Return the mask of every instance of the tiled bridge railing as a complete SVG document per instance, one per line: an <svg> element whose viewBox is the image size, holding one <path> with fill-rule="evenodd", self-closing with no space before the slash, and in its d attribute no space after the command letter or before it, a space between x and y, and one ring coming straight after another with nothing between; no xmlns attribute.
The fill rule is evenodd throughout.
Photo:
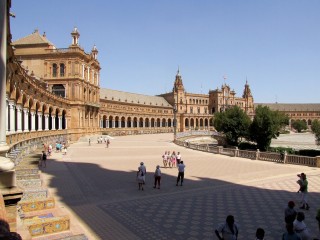
<svg viewBox="0 0 320 240"><path fill-rule="evenodd" d="M175 140L175 144L188 148L201 151L209 152L217 154L225 155L233 157L238 157L251 159L256 160L260 160L280 163L293 164L308 166L313 167L320 167L320 156L315 157L311 157L295 155L282 154L271 152L260 152L259 150L255 151L240 150L237 148L224 148L221 146L214 146L206 144L197 144L179 140Z"/></svg>

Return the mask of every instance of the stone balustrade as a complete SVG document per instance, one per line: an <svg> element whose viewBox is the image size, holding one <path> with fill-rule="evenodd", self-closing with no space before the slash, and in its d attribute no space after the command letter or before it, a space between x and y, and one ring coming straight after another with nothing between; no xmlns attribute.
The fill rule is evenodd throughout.
<svg viewBox="0 0 320 240"><path fill-rule="evenodd" d="M221 146L215 146L206 144L202 144L192 143L180 140L175 140L175 144L188 148L196 150L202 151L234 157L246 158L254 160L260 160L280 163L293 164L308 166L313 167L320 167L320 156L315 157L311 157L296 155L290 155L271 152L260 152L259 150L255 151L240 150L237 148L224 148Z"/></svg>

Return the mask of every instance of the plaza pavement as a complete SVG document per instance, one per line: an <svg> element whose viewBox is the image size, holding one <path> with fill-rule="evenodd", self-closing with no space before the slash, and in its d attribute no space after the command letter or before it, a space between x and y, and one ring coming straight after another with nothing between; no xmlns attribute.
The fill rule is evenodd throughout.
<svg viewBox="0 0 320 240"><path fill-rule="evenodd" d="M66 156L60 153L54 153L52 159L48 160L43 176L58 205L68 211L72 216L72 224L82 226L89 239L207 239L217 239L213 232L218 224L224 222L227 215L232 214L239 226L239 240L254 239L256 228L261 227L266 230L266 239L281 239L281 235L285 231L284 216L284 209L289 200L298 201L296 174L306 172L309 182L309 199L311 210L305 211L306 217L306 224L315 237L318 232L317 224L315 218L316 210L320 205L319 201L320 169L294 165L289 165L217 155L183 148L172 143L172 134L121 136L111 140L110 148L106 148L104 144L98 144L94 140L89 147L87 142L79 142L71 145ZM162 174L161 190L153 189L153 175L156 165L162 166L162 154L167 150L174 151L180 151L186 167L184 187L176 186L177 169L161 168ZM138 191L138 185L136 181L136 171L141 161L145 163L148 172L144 191Z"/></svg>

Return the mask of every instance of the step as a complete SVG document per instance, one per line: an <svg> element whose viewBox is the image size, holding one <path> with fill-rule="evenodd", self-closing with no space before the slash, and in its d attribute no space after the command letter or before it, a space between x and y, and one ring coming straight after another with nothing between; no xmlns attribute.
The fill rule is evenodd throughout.
<svg viewBox="0 0 320 240"><path fill-rule="evenodd" d="M48 197L48 190L45 188L39 188L35 189L30 189L24 190L23 195L21 199L23 201L27 201L39 199L43 199Z"/></svg>
<svg viewBox="0 0 320 240"><path fill-rule="evenodd" d="M87 235L81 234L77 234L79 235L74 235L62 238L57 239L59 240L87 240L89 239L85 236Z"/></svg>
<svg viewBox="0 0 320 240"><path fill-rule="evenodd" d="M32 237L42 236L47 234L51 234L59 232L68 231L70 228L70 220L69 216L60 216L56 217L51 214L45 214L47 215L42 215L24 219L23 222Z"/></svg>
<svg viewBox="0 0 320 240"><path fill-rule="evenodd" d="M41 198L32 200L28 200L20 201L18 204L23 213L37 211L48 209L51 209L55 207L55 202L53 197L48 197L50 198Z"/></svg>
<svg viewBox="0 0 320 240"><path fill-rule="evenodd" d="M36 237L31 238L34 240L88 240L88 236L87 238L84 234L75 234L75 235L70 231L64 231L66 232L57 233L49 235L42 236Z"/></svg>
<svg viewBox="0 0 320 240"><path fill-rule="evenodd" d="M39 173L39 169L37 168L32 168L28 167L30 168L18 168L14 171L17 173L15 174L19 176L20 175L26 175L33 174L37 174Z"/></svg>
<svg viewBox="0 0 320 240"><path fill-rule="evenodd" d="M40 188L42 185L42 181L39 179L29 179L27 180L17 180L17 186L23 189L38 188Z"/></svg>
<svg viewBox="0 0 320 240"><path fill-rule="evenodd" d="M38 174L40 173L36 174L20 175L17 176L16 174L16 179L19 180L27 180L36 179L40 179L40 174Z"/></svg>

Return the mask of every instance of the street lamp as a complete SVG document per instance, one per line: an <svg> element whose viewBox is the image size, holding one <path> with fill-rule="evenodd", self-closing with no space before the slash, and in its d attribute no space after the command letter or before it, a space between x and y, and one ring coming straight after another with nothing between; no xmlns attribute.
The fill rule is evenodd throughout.
<svg viewBox="0 0 320 240"><path fill-rule="evenodd" d="M176 140L177 122L176 116L177 110L177 106L175 102L174 104L173 110L174 114L173 126L174 128L174 142Z"/></svg>

